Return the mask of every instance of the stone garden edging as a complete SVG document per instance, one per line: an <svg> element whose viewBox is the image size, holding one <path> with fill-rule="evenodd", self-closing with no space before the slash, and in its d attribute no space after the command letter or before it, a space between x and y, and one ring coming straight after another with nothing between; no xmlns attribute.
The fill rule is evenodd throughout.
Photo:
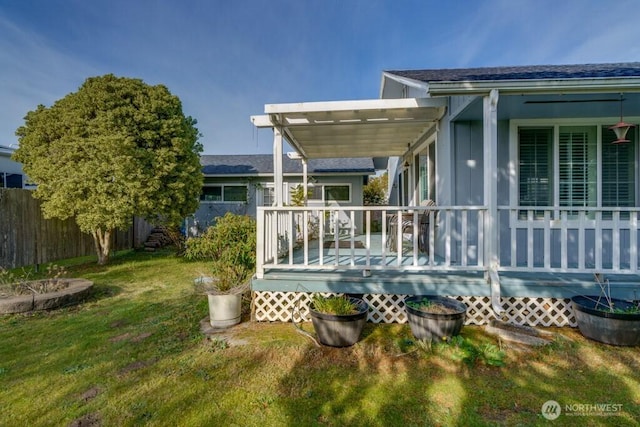
<svg viewBox="0 0 640 427"><path fill-rule="evenodd" d="M66 279L69 283L68 287L59 291L41 294L21 295L5 298L0 298L0 315L5 314L12 314L32 311L53 309L69 305L74 305L80 303L89 293L94 283L84 279Z"/></svg>

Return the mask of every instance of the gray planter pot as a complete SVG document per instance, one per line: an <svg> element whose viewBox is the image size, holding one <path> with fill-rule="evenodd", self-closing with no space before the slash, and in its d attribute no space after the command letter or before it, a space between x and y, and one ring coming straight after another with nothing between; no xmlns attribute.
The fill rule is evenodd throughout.
<svg viewBox="0 0 640 427"><path fill-rule="evenodd" d="M580 332L586 337L593 340L608 344L622 346L635 346L640 345L640 313L629 314L625 313L614 313L606 311L607 307L601 303L596 307L599 296L576 296L572 298L572 307ZM612 299L615 307L623 310L634 306L633 302L617 299Z"/></svg>
<svg viewBox="0 0 640 427"><path fill-rule="evenodd" d="M362 330L367 320L368 306L362 299L356 298L349 298L357 304L359 309L358 313L350 315L336 315L321 313L315 310L313 304L310 305L310 312L314 329L320 343L328 346L337 347L344 347L353 345L359 340Z"/></svg>
<svg viewBox="0 0 640 427"><path fill-rule="evenodd" d="M420 295L405 298L405 308L412 333L417 339L424 340L440 340L445 337L451 337L459 334L465 321L467 306L463 303L451 298L441 296L429 295ZM415 309L407 305L408 302L419 302L424 298L428 298L429 300L442 305L448 308L455 310L455 313L448 314L440 313L431 313Z"/></svg>
<svg viewBox="0 0 640 427"><path fill-rule="evenodd" d="M209 312L211 326L215 328L224 328L238 324L241 320L241 308L242 294L208 294Z"/></svg>

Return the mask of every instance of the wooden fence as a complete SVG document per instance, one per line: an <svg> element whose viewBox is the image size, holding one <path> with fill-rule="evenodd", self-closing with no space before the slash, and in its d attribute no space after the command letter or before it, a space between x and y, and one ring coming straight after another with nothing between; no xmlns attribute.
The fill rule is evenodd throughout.
<svg viewBox="0 0 640 427"><path fill-rule="evenodd" d="M32 197L31 191L22 189L6 189L0 188L0 267L13 268L22 266L42 264L58 260L80 256L96 254L92 236L81 232L73 219L63 221L55 219L48 220L43 217L40 206L40 201ZM142 246L152 227L142 219L132 219L132 226L127 231L117 231L112 238L112 250L118 250Z"/></svg>

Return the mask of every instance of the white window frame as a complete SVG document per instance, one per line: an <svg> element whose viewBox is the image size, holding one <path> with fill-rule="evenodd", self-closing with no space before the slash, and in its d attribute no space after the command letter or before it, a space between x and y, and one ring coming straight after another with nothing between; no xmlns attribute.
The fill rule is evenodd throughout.
<svg viewBox="0 0 640 427"><path fill-rule="evenodd" d="M220 201L208 200L204 200L200 199L200 203L221 204L244 204L248 203L248 186L245 184L217 184L209 183L203 185L203 188L221 187L222 200ZM243 187L247 191L247 195L246 200L242 201L227 201L224 199L225 193L225 187Z"/></svg>
<svg viewBox="0 0 640 427"><path fill-rule="evenodd" d="M351 203L353 198L352 191L352 183L316 183L312 185L316 188L319 187L321 188L322 199L309 199L309 202L313 202L332 203ZM342 187L344 186L348 187L349 195L348 200L326 200L325 195L325 191L326 187Z"/></svg>
<svg viewBox="0 0 640 427"><path fill-rule="evenodd" d="M522 127L548 127L553 128L552 153L552 168L553 178L552 203L551 207L557 210L566 210L571 208L559 205L559 128L565 126L591 126L596 127L597 148L596 159L597 189L596 208L603 208L602 203L602 127L616 123L621 119L618 117L596 117L592 118L550 119L523 119L509 120L509 173L510 177L509 196L511 208L519 207L519 142L518 129ZM635 145L634 173L635 177L635 191L636 205L639 198L640 188L639 163L640 151L638 147L638 135L635 141L628 142ZM625 117L625 121L634 124L640 123L640 117ZM517 218L515 226L520 227L524 226L529 221ZM534 219L534 223L538 226L545 221L541 219ZM524 210L536 210L536 206L522 208ZM569 219L569 223L578 223L579 219ZM595 221L586 221L589 226L595 225ZM605 224L612 221L602 220L601 223ZM560 219L553 217L552 222Z"/></svg>

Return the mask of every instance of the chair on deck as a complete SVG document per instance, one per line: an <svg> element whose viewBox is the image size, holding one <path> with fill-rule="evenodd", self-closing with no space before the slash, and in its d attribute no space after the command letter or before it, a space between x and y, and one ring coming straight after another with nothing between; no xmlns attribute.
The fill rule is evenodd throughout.
<svg viewBox="0 0 640 427"><path fill-rule="evenodd" d="M420 215L419 224L418 245L419 251L428 254L429 248L429 231L430 209L425 209ZM397 250L397 238L398 214L388 216L387 243L387 247L391 250ZM403 217L400 223L402 235L407 234L413 234L413 214L409 214L401 216ZM421 202L421 207L435 206L435 202L429 199ZM434 213L434 220L437 212Z"/></svg>

